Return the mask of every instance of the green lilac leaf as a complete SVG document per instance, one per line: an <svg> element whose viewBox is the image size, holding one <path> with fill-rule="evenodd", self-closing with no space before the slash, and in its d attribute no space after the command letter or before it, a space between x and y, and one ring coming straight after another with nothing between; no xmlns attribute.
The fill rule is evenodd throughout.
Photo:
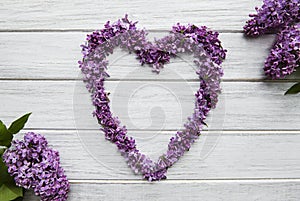
<svg viewBox="0 0 300 201"><path fill-rule="evenodd" d="M4 146L9 147L11 143L12 138L13 140L13 135L8 131L6 127L0 119L0 146Z"/></svg>
<svg viewBox="0 0 300 201"><path fill-rule="evenodd" d="M14 184L2 184L0 188L0 200L3 201L10 201L15 199L19 197L23 197L23 188L17 186L13 183Z"/></svg>
<svg viewBox="0 0 300 201"><path fill-rule="evenodd" d="M31 114L32 113L27 113L29 114L26 114L13 122L8 129L11 134L15 134L19 132L22 128L23 129L28 119Z"/></svg>
<svg viewBox="0 0 300 201"><path fill-rule="evenodd" d="M285 95L290 94L296 94L300 92L300 82L299 82L295 84L285 92Z"/></svg>
<svg viewBox="0 0 300 201"><path fill-rule="evenodd" d="M5 136L9 133L6 127L0 119L0 140L1 138L1 137Z"/></svg>
<svg viewBox="0 0 300 201"><path fill-rule="evenodd" d="M19 197L24 195L23 194L23 189L19 187L16 186L13 177L10 176L8 172L8 168L7 167L3 161L2 156L5 150L6 149L2 148L0 150L0 179L0 199L1 201L8 200L14 200ZM22 193L22 194L20 194L20 190Z"/></svg>
<svg viewBox="0 0 300 201"><path fill-rule="evenodd" d="M1 185L5 183L15 183L13 177L10 176L8 172L8 168L7 167L3 161L2 156L4 152L5 149L2 148L0 151L1 152L0 157L0 184Z"/></svg>
<svg viewBox="0 0 300 201"><path fill-rule="evenodd" d="M16 186L15 182L13 177L9 175L7 166L5 164L2 157L7 147L10 147L12 139L13 139L13 134L18 133L24 126L27 121L30 114L26 114L14 122L13 122L9 128L8 130L1 120L0 121L0 201L21 201L23 196L23 188Z"/></svg>
<svg viewBox="0 0 300 201"><path fill-rule="evenodd" d="M5 136L1 136L0 139L0 146L10 147L11 146L11 142L13 138L13 135L11 134L9 134Z"/></svg>
<svg viewBox="0 0 300 201"><path fill-rule="evenodd" d="M0 120L0 135L3 135L7 133L7 129L4 123Z"/></svg>
<svg viewBox="0 0 300 201"><path fill-rule="evenodd" d="M2 147L4 148L0 148L0 158L2 156L5 151L6 148Z"/></svg>

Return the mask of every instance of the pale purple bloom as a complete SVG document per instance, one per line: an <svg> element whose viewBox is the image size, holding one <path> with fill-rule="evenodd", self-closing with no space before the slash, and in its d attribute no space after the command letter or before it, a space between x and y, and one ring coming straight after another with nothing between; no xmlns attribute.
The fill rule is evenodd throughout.
<svg viewBox="0 0 300 201"><path fill-rule="evenodd" d="M12 142L12 146L3 154L3 159L8 169L9 174L14 177L14 179L17 185L26 189L33 189L36 195L40 196L42 201L63 201L67 200L69 190L70 186L63 169L60 164L59 153L48 146L48 143L44 136L30 132L25 134L24 140L16 140Z"/></svg>
<svg viewBox="0 0 300 201"><path fill-rule="evenodd" d="M288 75L295 71L300 64L299 57L300 59L300 52L299 48L300 44L300 0L265 0L261 8L256 8L257 14L250 15L251 19L247 21L246 25L244 27L245 34L249 36L256 36L272 31L278 31L275 42L272 48L268 57L265 62L264 70L266 75L272 79L276 79L283 78Z"/></svg>
<svg viewBox="0 0 300 201"><path fill-rule="evenodd" d="M294 23L300 21L300 0L264 0L263 4L261 8L256 8L257 14L250 14L251 19L246 22L244 29L246 34L252 36L257 36L272 30L277 29L281 29Z"/></svg>
<svg viewBox="0 0 300 201"><path fill-rule="evenodd" d="M300 24L296 25L292 25L286 28L279 33L277 35L276 41L265 63L264 72L270 77L274 79L282 78L286 76L291 74L292 72L296 71L296 68L300 66Z"/></svg>

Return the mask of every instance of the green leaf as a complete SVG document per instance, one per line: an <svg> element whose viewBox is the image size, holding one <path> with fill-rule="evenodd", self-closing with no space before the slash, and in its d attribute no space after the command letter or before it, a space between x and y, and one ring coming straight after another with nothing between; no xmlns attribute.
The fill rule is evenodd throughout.
<svg viewBox="0 0 300 201"><path fill-rule="evenodd" d="M0 179L1 177L0 181L0 185L4 184L5 183L14 183L14 181L13 177L10 176L8 172L8 168L7 167L3 161L2 156L5 150L6 149L0 149L1 154L0 155Z"/></svg>
<svg viewBox="0 0 300 201"><path fill-rule="evenodd" d="M285 92L285 95L290 94L296 94L300 92L300 82L297 83L290 88Z"/></svg>
<svg viewBox="0 0 300 201"><path fill-rule="evenodd" d="M24 128L25 124L26 123L28 119L31 114L32 113L27 113L29 114L26 114L13 122L8 129L8 130L11 134L15 134L19 132L20 130Z"/></svg>
<svg viewBox="0 0 300 201"><path fill-rule="evenodd" d="M7 148L1 147L0 150L0 158L1 158L6 149Z"/></svg>
<svg viewBox="0 0 300 201"><path fill-rule="evenodd" d="M0 171L1 171L0 174L1 179L0 181L0 185L4 184L5 183L9 183L14 182L14 180L9 174L7 170L7 167L5 165L1 164Z"/></svg>
<svg viewBox="0 0 300 201"><path fill-rule="evenodd" d="M14 200L16 201L20 201L23 196L23 188L16 186L14 179L9 175L7 166L5 164L2 157L7 147L10 147L12 139L13 139L13 133L6 128L6 127L1 120L0 123L0 201L10 201ZM20 126L22 130L28 118L29 117L25 117L26 119L25 121L23 120L21 121L25 122L23 125L21 124L20 119L24 118L24 116L23 116L12 124L12 131L16 131Z"/></svg>
<svg viewBox="0 0 300 201"><path fill-rule="evenodd" d="M2 135L3 136L4 136L8 134L9 132L6 127L0 119L0 139Z"/></svg>
<svg viewBox="0 0 300 201"><path fill-rule="evenodd" d="M8 132L8 131L6 127L2 121L0 119L0 135L5 134Z"/></svg>
<svg viewBox="0 0 300 201"><path fill-rule="evenodd" d="M23 197L23 188L19 187L14 184L2 184L2 186L0 188L0 200L3 201L10 201L15 199L19 197Z"/></svg>
<svg viewBox="0 0 300 201"><path fill-rule="evenodd" d="M0 179L0 200L2 201L6 201L14 200L19 197L22 197L23 195L23 189L19 187L18 188L15 184L14 178L9 175L7 167L3 161L2 156L4 152L5 149L1 148L0 151Z"/></svg>
<svg viewBox="0 0 300 201"><path fill-rule="evenodd" d="M4 146L9 147L13 138L13 135L8 131L6 127L0 119L0 146Z"/></svg>

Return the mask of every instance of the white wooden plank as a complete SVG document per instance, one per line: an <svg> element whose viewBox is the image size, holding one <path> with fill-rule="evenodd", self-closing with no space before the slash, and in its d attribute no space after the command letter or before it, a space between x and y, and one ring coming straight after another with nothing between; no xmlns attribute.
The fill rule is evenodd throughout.
<svg viewBox="0 0 300 201"><path fill-rule="evenodd" d="M78 78L80 70L76 61L81 60L80 44L84 43L86 33L28 33L0 33L0 54L5 56L0 57L0 63L1 79L74 79ZM265 78L263 74L263 63L273 42L274 35L268 35L252 40L244 38L243 34L239 33L223 33L219 36L224 46L228 51L227 58L224 62L223 66L225 72L224 79L237 79L241 80L250 79L261 79ZM149 67L142 68L134 55L129 55L125 52L117 51L110 57L111 64L108 69L112 79L164 79L178 80L187 79L195 79L196 77L191 60L186 60L188 59L185 55L181 58L171 60L171 64L166 65L159 75L154 74ZM148 39L159 38L167 34L166 33L156 32L151 32Z"/></svg>
<svg viewBox="0 0 300 201"><path fill-rule="evenodd" d="M300 178L300 163L299 159L300 143L300 132L277 132L276 134L272 132L239 132L227 131L225 132L204 132L189 151L167 172L168 179L221 179L270 178ZM115 146L106 140L100 131L66 131L62 130L52 131L38 130L34 132L40 133L46 136L51 146L60 152L61 160L62 164L65 169L69 179L126 179L141 180L141 175L134 175L128 167ZM135 137L137 141L138 147L142 152L148 155L154 160L164 152L170 137L174 135L174 132L130 131L129 135ZM16 138L22 138L21 133Z"/></svg>
<svg viewBox="0 0 300 201"><path fill-rule="evenodd" d="M222 201L226 200L241 201L239 200L248 201L260 200L269 201L280 201L284 200L291 201L298 201L300 198L299 194L300 186L300 182L286 181L279 182L269 181L256 182L254 181L243 181L229 182L226 181L222 182L203 182L199 183L195 182L179 182L173 183L161 182L153 184L145 182L141 184L122 183L118 184L75 184L71 185L70 198L67 200L74 201L88 201L92 200L111 201L125 200L140 201L162 201L166 200L179 201L183 200L192 201L197 201L201 200L210 201ZM40 199L34 196L32 192L27 191L24 201L37 201Z"/></svg>
<svg viewBox="0 0 300 201"><path fill-rule="evenodd" d="M232 0L212 2L208 0L166 1L161 2L137 0L126 2L114 0L100 2L92 0L83 2L75 1L13 1L2 0L0 6L0 37L0 79L10 79L14 81L0 81L0 118L7 123L28 111L34 111L27 128L45 128L40 133L45 134L52 146L60 151L62 163L72 184L72 190L69 200L231 200L299 200L299 186L300 166L299 158L300 140L300 114L299 95L284 97L283 92L293 83L243 82L264 79L262 66L275 35L269 35L253 40L245 39L241 33L242 27L255 6L261 4L260 0L252 1L242 0L237 3ZM105 140L100 131L90 130L73 130L77 127L84 129L97 129L98 126L90 113L92 109L88 96L80 81L81 88L75 88L76 94L73 98L74 81L17 81L13 79L47 79L72 80L78 78L77 60L81 58L79 45L83 42L87 32L102 27L106 20L115 20L129 12L130 19L140 21L139 26L152 30L149 37L165 35L161 30L167 30L178 21L185 23L203 24L222 32L220 36L225 48L229 50L227 59L224 63L225 75L223 80L231 82L223 83L224 92L217 110L208 118L209 132L205 132L191 149L168 173L169 180L153 184L139 180L140 176L133 175L114 146ZM154 158L163 152L169 139L176 131L166 131L178 129L185 118L192 110L193 98L191 89L195 90L196 82L184 82L195 78L192 68L182 60L175 60L157 76L148 69L141 68L133 56L123 56L110 67L111 79L142 80L134 82L107 82L107 86L112 92L113 110L130 129L129 134L136 138L140 149ZM29 191L24 200L40 200ZM150 114L144 112L150 106L155 106ZM110 59L123 55L120 51ZM128 94L132 95L132 102L128 101ZM241 131L243 130L271 130L269 131ZM224 129L228 131L213 131L213 129ZM19 31L23 33L14 33L9 31ZM154 131L159 128L164 131Z"/></svg>
<svg viewBox="0 0 300 201"><path fill-rule="evenodd" d="M93 107L91 103L89 94L81 81L77 81L76 89L74 81L0 81L1 106L0 111L2 120L9 122L18 116L27 112L33 111L31 119L27 126L31 128L59 128L70 129L75 128L75 123L77 123L77 128L84 129L98 129L99 126L91 114ZM223 91L217 109L212 111L210 118L207 122L210 129L241 130L266 130L282 130L299 129L300 111L299 95L287 96L283 96L284 91L293 83L244 82L243 82L223 82ZM111 92L110 98L112 102L112 109L125 125L130 129L180 129L188 116L191 114L194 102L194 93L198 86L198 82L171 82L163 81L159 82L147 81L124 81L120 82L116 81L107 82L107 90Z"/></svg>
<svg viewBox="0 0 300 201"><path fill-rule="evenodd" d="M140 22L140 27L145 27L149 29L164 30L168 30L173 25L178 22L185 23L194 23L198 25L205 25L214 29L230 31L235 30L241 30L245 22L248 18L248 14L254 12L254 7L260 5L260 1L241 0L237 3L233 0L221 1L223 0L216 0L213 4L208 0L203 0L199 1L195 0L177 1L166 0L164 1L150 1L140 0L128 1L108 0L100 1L90 0L82 2L77 0L67 1L40 1L36 0L26 1L14 1L4 0L0 2L0 24L1 30L24 30L44 29L48 30L55 29L62 30L77 29L96 29L103 26L101 25L108 20L114 21L122 17L127 13L130 15L130 19Z"/></svg>

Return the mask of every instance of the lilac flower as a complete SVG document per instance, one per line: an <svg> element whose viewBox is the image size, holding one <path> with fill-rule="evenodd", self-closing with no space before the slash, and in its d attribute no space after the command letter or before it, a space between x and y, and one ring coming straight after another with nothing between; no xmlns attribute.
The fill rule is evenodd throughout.
<svg viewBox="0 0 300 201"><path fill-rule="evenodd" d="M244 27L245 34L249 36L257 36L272 30L277 30L280 32L277 35L276 40L272 49L271 50L269 55L265 62L264 68L265 74L273 79L283 78L288 75L295 71L299 64L300 51L299 49L300 41L299 37L300 33L300 0L264 0L264 4L260 9L256 8L258 14L250 15L253 19L248 20L246 25Z"/></svg>
<svg viewBox="0 0 300 201"><path fill-rule="evenodd" d="M264 68L265 74L274 79L282 78L290 74L295 71L300 64L300 24L296 25L293 25L282 30L277 36L276 42L271 50L269 55L265 63L265 67Z"/></svg>
<svg viewBox="0 0 300 201"><path fill-rule="evenodd" d="M163 180L167 178L166 176L166 172L167 168L166 169L162 169L154 172L149 172L144 174L144 179L146 179L151 182L152 181L156 181Z"/></svg>
<svg viewBox="0 0 300 201"><path fill-rule="evenodd" d="M101 77L107 77L109 76L105 71L107 68L108 63L105 59L108 55L113 53L113 49L117 46L125 48L130 52L138 52L141 50L140 46L146 45L146 34L144 30L136 30L136 22L132 22L128 20L128 16L126 14L125 17L112 24L111 25L109 21L105 24L104 29L95 31L91 34L87 35L87 43L81 46L82 48L82 52L84 56L83 60L78 62L81 69L84 75L83 79L87 84L86 86L91 93L95 86L96 81ZM143 59L141 56L140 60L143 65Z"/></svg>
<svg viewBox="0 0 300 201"><path fill-rule="evenodd" d="M172 32L175 33L179 33L191 38L205 50L210 56L211 60L220 65L224 59L225 59L227 50L224 50L222 46L221 47L221 42L218 38L219 34L218 32L214 32L208 29L206 26L198 27L194 25L190 25L190 23L188 26L180 25L179 23L175 26L173 26Z"/></svg>
<svg viewBox="0 0 300 201"><path fill-rule="evenodd" d="M12 142L12 147L7 150L3 155L3 159L8 169L9 174L14 177L14 179L17 185L26 189L32 188L36 195L40 196L42 201L62 201L67 200L67 195L69 191L69 183L63 169L60 164L60 160L58 152L48 147L48 143L46 139L41 135L30 132L24 135L24 140L16 140Z"/></svg>
<svg viewBox="0 0 300 201"><path fill-rule="evenodd" d="M267 32L273 29L281 29L295 22L300 22L300 0L265 0L261 8L256 8L257 14L250 14L251 19L246 22L244 28L246 35L257 36Z"/></svg>
<svg viewBox="0 0 300 201"><path fill-rule="evenodd" d="M123 19L111 24L107 22L102 30L94 32L87 36L87 43L82 46L83 60L79 62L80 67L83 74L87 89L92 93L92 102L96 109L93 113L102 127L106 139L114 143L125 158L129 167L136 173L141 173L146 180L153 181L166 179L166 175L167 169L173 165L184 153L190 149L191 145L199 136L206 118L210 109L215 107L218 100L217 97L221 90L220 84L223 71L220 65L225 58L226 52L221 45L217 32L213 32L204 27L198 27L194 25L183 26L179 24L173 27L169 35L152 43L146 40L147 33L143 30L138 30L135 23L129 21L126 15ZM170 139L167 152L160 157L156 163L138 150L134 139L127 136L127 130L125 126L122 126L118 118L113 116L109 104L109 99L104 87L104 81L109 76L106 71L108 63L105 58L109 55L113 53L113 49L118 46L130 52L134 52L142 65L147 64L151 66L153 71L159 73L164 64L168 63L171 57L176 57L176 54L181 53L193 54L194 58L194 62L197 67L196 73L200 80L200 84L199 89L195 95L196 99L194 113L187 121L183 130L177 132L175 136Z"/></svg>

